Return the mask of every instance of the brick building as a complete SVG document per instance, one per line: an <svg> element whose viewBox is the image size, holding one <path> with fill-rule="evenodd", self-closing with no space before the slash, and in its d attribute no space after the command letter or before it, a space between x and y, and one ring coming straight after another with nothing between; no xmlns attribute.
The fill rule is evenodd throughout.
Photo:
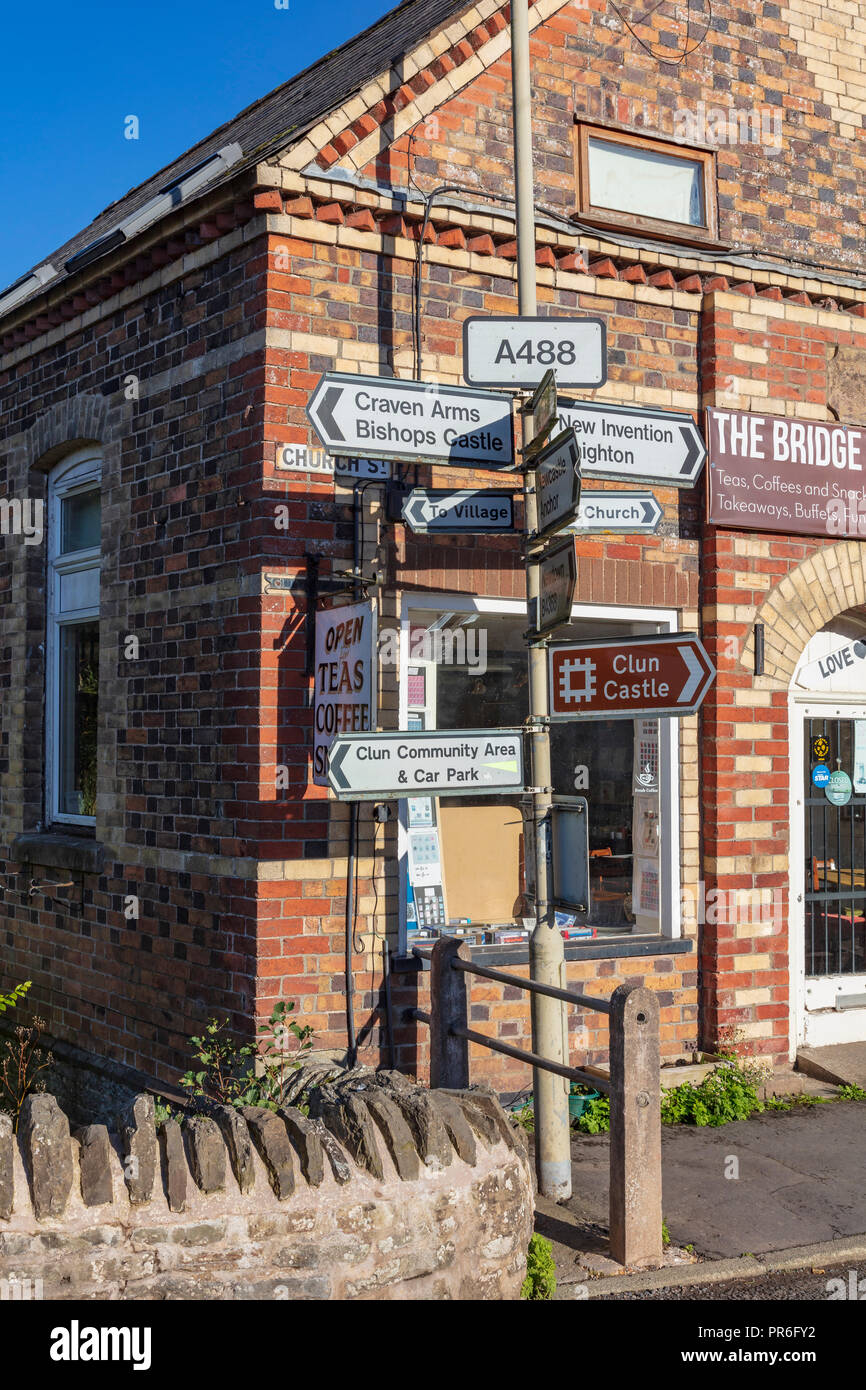
<svg viewBox="0 0 866 1390"><path fill-rule="evenodd" d="M0 557L0 843L3 927L0 984L26 978L68 1058L172 1081L186 1060L185 1039L215 1012L248 1031L279 997L296 999L322 1050L345 1053L349 1013L361 1060L389 1060L424 1075L426 1031L405 1013L427 999L422 900L409 856L412 828L435 829L446 915L484 958L525 971L530 888L519 799L401 804L400 818L379 825L366 805L356 818L313 779L313 612L372 594L379 622L379 728L502 726L525 717L524 570L513 536L422 537L394 519L397 485L516 487L512 473L421 465L334 475L304 412L325 370L461 384L463 319L516 312L508 11L496 1L408 0L369 30L256 104L120 201L0 297L3 541ZM772 506L743 504L757 476L755 451L738 454L750 487L709 438L723 521L709 519L704 488L645 471L639 450L586 443L583 490L651 488L665 513L657 534L576 535L575 635L700 630L719 672L699 717L560 727L554 739L555 795L566 808L578 793L588 799L591 903L569 914L567 979L602 993L633 979L659 991L665 1057L732 1040L781 1064L801 1046L866 1037L865 778L866 687L857 665L866 624L866 553L856 505L791 519L779 497L816 459L763 484ZM862 269L866 25L845 5L722 3L687 27L663 6L641 23L639 7L538 0L531 7L539 313L598 315L607 327L608 383L590 399L698 419L711 408L749 440L749 420L790 420L835 451L826 478L857 469L856 447L838 464L835 424L866 420L866 283ZM474 986L473 1026L518 1040L528 1034L528 1008L515 989ZM574 1015L573 1057L604 1059L604 1019ZM527 1085L525 1071L479 1051L472 1071L512 1090ZM851 800L832 802L809 774L823 762L853 774Z"/></svg>

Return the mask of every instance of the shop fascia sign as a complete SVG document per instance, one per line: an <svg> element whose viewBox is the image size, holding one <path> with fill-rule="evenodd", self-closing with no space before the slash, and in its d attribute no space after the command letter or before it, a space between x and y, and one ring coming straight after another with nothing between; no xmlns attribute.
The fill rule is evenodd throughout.
<svg viewBox="0 0 866 1390"><path fill-rule="evenodd" d="M866 428L711 408L707 411L708 471L708 521L717 525L779 533L852 537L866 537Z"/></svg>
<svg viewBox="0 0 866 1390"><path fill-rule="evenodd" d="M825 655L802 666L796 675L796 684L809 689L817 689L823 686L835 686L841 689L860 689L866 669L863 664L866 659L866 641L856 640L840 645Z"/></svg>

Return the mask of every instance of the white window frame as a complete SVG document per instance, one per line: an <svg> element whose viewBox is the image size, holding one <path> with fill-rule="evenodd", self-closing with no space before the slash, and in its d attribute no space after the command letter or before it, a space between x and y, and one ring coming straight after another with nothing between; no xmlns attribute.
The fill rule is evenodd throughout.
<svg viewBox="0 0 866 1390"><path fill-rule="evenodd" d="M660 936L668 940L682 937L680 844L679 747L679 719L662 717L659 721L660 780L659 785L659 812L663 835L660 856ZM400 730L408 728L408 668L413 662L410 653L410 611L414 609L525 616L526 604L521 601L437 592L404 592L401 596L398 717ZM591 620L610 624L638 622L656 623L660 632L677 632L680 626L678 610L607 605L579 604L572 607L571 621ZM407 941L406 905L408 874L408 839L405 801L400 801L398 824L399 910L399 950L405 950ZM612 940L629 940L626 932ZM665 826L668 830L666 849L664 833Z"/></svg>
<svg viewBox="0 0 866 1390"><path fill-rule="evenodd" d="M60 811L60 638L63 627L100 618L100 605L61 612L59 602L60 581L64 575L87 570L101 570L101 545L60 555L62 501L76 494L90 491L101 484L102 462L100 452L92 446L67 455L49 476L48 500L47 601L46 624L46 819L48 824L65 824L94 827L96 817L65 813Z"/></svg>

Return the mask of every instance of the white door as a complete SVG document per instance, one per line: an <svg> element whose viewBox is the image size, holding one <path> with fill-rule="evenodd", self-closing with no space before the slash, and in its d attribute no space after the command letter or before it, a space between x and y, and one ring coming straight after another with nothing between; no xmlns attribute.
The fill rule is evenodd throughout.
<svg viewBox="0 0 866 1390"><path fill-rule="evenodd" d="M790 938L795 1032L794 1043L815 1046L866 1040L866 705L837 697L806 700L794 698L791 703L791 752ZM850 788L843 779L826 780L836 772L846 773Z"/></svg>

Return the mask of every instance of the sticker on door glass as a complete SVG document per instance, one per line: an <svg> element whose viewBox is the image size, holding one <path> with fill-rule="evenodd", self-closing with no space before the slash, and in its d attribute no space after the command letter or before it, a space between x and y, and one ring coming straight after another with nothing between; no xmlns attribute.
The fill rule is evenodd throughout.
<svg viewBox="0 0 866 1390"><path fill-rule="evenodd" d="M840 769L831 773L829 781L825 789L825 796L832 805L839 806L847 804L850 800L852 795L852 783L849 775Z"/></svg>
<svg viewBox="0 0 866 1390"><path fill-rule="evenodd" d="M823 788L829 784L831 775L829 768L825 763L819 763L812 769L811 778L813 783L816 787Z"/></svg>
<svg viewBox="0 0 866 1390"><path fill-rule="evenodd" d="M814 761L822 762L826 760L830 753L830 745L828 740L825 735L820 735L812 738L812 757Z"/></svg>

